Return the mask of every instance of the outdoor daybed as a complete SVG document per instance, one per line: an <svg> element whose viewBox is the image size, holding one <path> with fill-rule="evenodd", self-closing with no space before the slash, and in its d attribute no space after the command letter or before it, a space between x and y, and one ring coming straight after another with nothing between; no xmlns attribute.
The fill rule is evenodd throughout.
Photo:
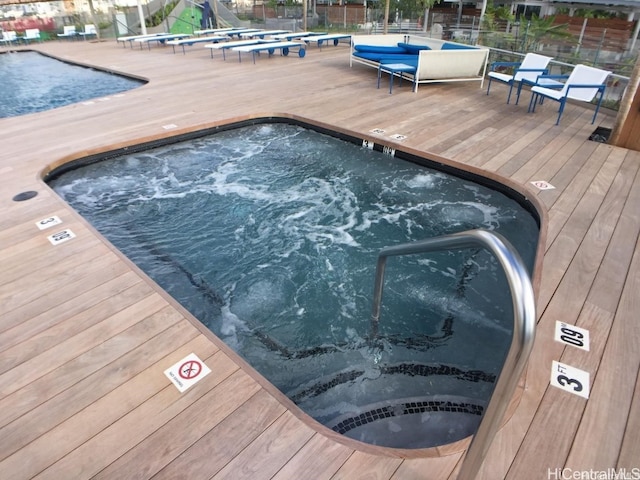
<svg viewBox="0 0 640 480"><path fill-rule="evenodd" d="M417 91L418 85L422 83L454 81L480 81L482 89L488 59L489 49L459 43L412 35L393 34L389 35L356 35L352 37L352 44L350 58L350 66L355 62L379 68L381 64L402 64L416 67L413 72L404 70L402 74L409 77L414 82L414 91Z"/></svg>

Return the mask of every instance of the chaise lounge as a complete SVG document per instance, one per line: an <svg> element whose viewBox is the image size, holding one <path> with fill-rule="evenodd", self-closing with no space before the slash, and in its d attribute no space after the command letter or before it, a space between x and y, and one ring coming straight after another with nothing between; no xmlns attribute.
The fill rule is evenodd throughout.
<svg viewBox="0 0 640 480"><path fill-rule="evenodd" d="M133 41L140 44L140 49L142 49L142 44L146 43L150 51L151 47L151 43L155 42L158 44L165 44L169 41L188 37L191 35L185 34L166 34L162 35L148 36L143 36Z"/></svg>
<svg viewBox="0 0 640 480"><path fill-rule="evenodd" d="M70 25L68 26L63 26L63 33L59 33L58 32L57 37L62 38L68 38L73 40L74 39L78 36L75 25Z"/></svg>
<svg viewBox="0 0 640 480"><path fill-rule="evenodd" d="M490 49L441 40L411 35L392 34L394 35L371 35L353 36L350 58L350 66L355 62L374 67L379 70L390 72L384 65L389 64L411 67L403 69L401 74L411 79L414 85L413 90L417 91L419 84L437 82L480 81L482 89Z"/></svg>
<svg viewBox="0 0 640 480"><path fill-rule="evenodd" d="M274 54L276 50L280 50L282 56L287 56L291 49L297 48L298 56L302 59L305 55L305 45L304 43L289 41L260 43L250 45L246 45L233 47L231 50L238 51L239 61L241 61L241 53L251 53L253 58L253 62L255 65L255 59L256 55L263 51L267 51L270 56Z"/></svg>
<svg viewBox="0 0 640 480"><path fill-rule="evenodd" d="M2 38L0 38L0 42L5 44L9 44L10 45L18 42L18 38L16 32L14 31L3 31L2 34Z"/></svg>
<svg viewBox="0 0 640 480"><path fill-rule="evenodd" d="M306 43L315 42L319 48L325 43L329 44L330 41L335 46L339 45L341 39L351 43L352 34L330 33L332 34L314 35L303 39Z"/></svg>
<svg viewBox="0 0 640 480"><path fill-rule="evenodd" d="M197 43L218 43L223 41L227 41L230 37L219 35L212 36L189 37L172 40L167 41L167 45L171 45L173 48L173 53L175 53L175 46L181 46L182 48L183 54L186 54L185 46L192 46Z"/></svg>
<svg viewBox="0 0 640 480"><path fill-rule="evenodd" d="M84 31L77 33L86 40L87 37L97 37L97 29L95 25L93 24L88 24L84 25Z"/></svg>
<svg viewBox="0 0 640 480"><path fill-rule="evenodd" d="M275 40L267 39L252 39L248 40L232 41L221 43L209 43L204 45L204 48L210 49L211 57L213 59L213 50L221 50L223 55L223 60L226 60L226 50L234 49L234 48L242 46L271 43L275 43Z"/></svg>
<svg viewBox="0 0 640 480"><path fill-rule="evenodd" d="M144 34L138 35L134 35L117 37L116 40L119 44L121 42L126 48L126 43L127 41L132 49L133 47L133 42L141 38L145 38L168 35L165 31L161 33Z"/></svg>
<svg viewBox="0 0 640 480"><path fill-rule="evenodd" d="M24 35L21 39L25 44L29 44L32 40L39 42L43 41L42 40L40 34L40 30L36 28L37 29L26 29Z"/></svg>

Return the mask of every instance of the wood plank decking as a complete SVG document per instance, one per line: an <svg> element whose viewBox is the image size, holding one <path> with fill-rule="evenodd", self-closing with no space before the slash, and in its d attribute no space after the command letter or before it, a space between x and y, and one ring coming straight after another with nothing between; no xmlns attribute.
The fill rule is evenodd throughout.
<svg viewBox="0 0 640 480"><path fill-rule="evenodd" d="M372 138L374 127L407 136L400 147L434 155L507 179L543 205L543 254L538 263L537 284L538 331L521 398L492 444L478 479L559 479L559 468L578 471L640 468L640 299L640 153L589 141L591 110L568 105L560 126L555 126L556 106L546 105L527 115L525 95L521 106L505 104L506 91L497 85L489 96L475 84L432 84L412 94L408 82L389 95L387 88L376 89L376 71L362 66L349 67L347 47L308 48L307 56L261 58L256 64L209 56L208 50L195 48L185 56L173 55L169 48L124 49L111 42L53 42L29 46L64 59L148 78L149 84L122 95L20 117L0 119L0 474L1 479L162 478L215 479L455 479L466 443L405 455L347 441L309 420L215 337L201 328L187 313L109 245L41 181L42 174L57 165L88 154L235 120L272 115L295 116ZM162 371L193 351L204 360L213 372L182 395L169 383ZM584 370L591 374L591 392L588 400L548 385L553 359ZM587 328L591 334L591 351L567 347L552 340L557 320ZM34 222L57 214L78 237L54 248ZM39 196L26 202L12 202L14 194L35 189ZM557 188L540 192L530 182L545 179ZM610 127L615 119L604 111L596 124Z"/></svg>

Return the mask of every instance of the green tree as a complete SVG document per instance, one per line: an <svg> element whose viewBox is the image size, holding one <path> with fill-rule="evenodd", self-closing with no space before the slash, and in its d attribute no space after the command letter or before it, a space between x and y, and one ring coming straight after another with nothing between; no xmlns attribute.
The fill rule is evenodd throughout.
<svg viewBox="0 0 640 480"><path fill-rule="evenodd" d="M508 7L504 6L495 7L492 0L488 0L485 12L482 18L482 38L480 42L484 45L496 48L508 49L513 48L515 43L514 31L511 27L515 21L515 15L513 15Z"/></svg>
<svg viewBox="0 0 640 480"><path fill-rule="evenodd" d="M482 29L493 32L498 31L500 23L507 22L512 24L515 20L515 15L511 13L510 9L506 6L495 7L492 1L488 1L485 13L482 19Z"/></svg>
<svg viewBox="0 0 640 480"><path fill-rule="evenodd" d="M427 10L437 3L438 3L442 0L385 0L384 23L384 32L386 33L389 20L389 14L390 10L402 12L402 15L406 18L415 18L426 17Z"/></svg>
<svg viewBox="0 0 640 480"><path fill-rule="evenodd" d="M390 9L401 11L404 18L416 19L422 17L427 9L431 8L435 4L441 0L391 0Z"/></svg>
<svg viewBox="0 0 640 480"><path fill-rule="evenodd" d="M540 17L535 14L526 23L522 22L520 29L521 44L519 41L518 51L525 52L537 51L541 43L545 40L570 40L574 41L573 36L569 31L567 24L554 25L555 16Z"/></svg>
<svg viewBox="0 0 640 480"><path fill-rule="evenodd" d="M555 16L540 17L534 13L529 20L521 17L516 19L507 6L494 7L493 1L489 0L486 9L482 24L483 38L481 43L495 48L510 49L524 53L538 50L541 43L547 40L573 40L573 35L569 32L567 24L554 25Z"/></svg>

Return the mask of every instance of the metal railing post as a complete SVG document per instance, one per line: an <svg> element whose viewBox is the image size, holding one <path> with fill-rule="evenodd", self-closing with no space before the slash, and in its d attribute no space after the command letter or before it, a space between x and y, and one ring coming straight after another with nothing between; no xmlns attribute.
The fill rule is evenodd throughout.
<svg viewBox="0 0 640 480"><path fill-rule="evenodd" d="M520 256L513 246L501 235L484 230L469 230L469 231L388 247L381 250L378 257L374 290L374 302L372 314L372 332L373 340L377 336L386 260L390 256L405 255L438 251L476 247L480 246L487 249L495 256L505 273L513 304L514 321L511 345L492 394L479 426L468 448L458 476L458 480L470 480L475 477L497 432L527 361L534 341L536 320L534 295L529 275Z"/></svg>

